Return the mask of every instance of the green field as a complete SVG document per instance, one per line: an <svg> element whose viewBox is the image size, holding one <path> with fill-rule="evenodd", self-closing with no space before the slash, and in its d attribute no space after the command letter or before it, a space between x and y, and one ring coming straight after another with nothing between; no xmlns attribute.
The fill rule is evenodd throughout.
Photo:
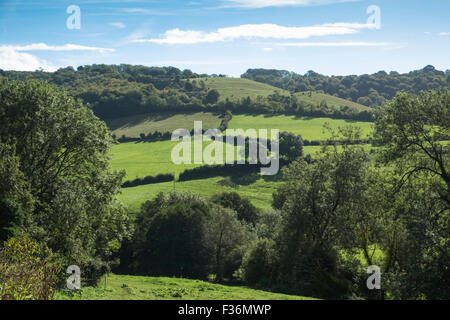
<svg viewBox="0 0 450 320"><path fill-rule="evenodd" d="M308 103L315 105L319 105L322 101L326 102L328 107L336 107L338 110L340 106L345 106L357 109L358 111L370 110L371 108L354 102L349 100L347 100L337 97L322 93L312 92L299 92L294 95L301 101L305 101L303 102Z"/></svg>
<svg viewBox="0 0 450 320"><path fill-rule="evenodd" d="M219 100L223 101L227 98L231 100L235 100L249 97L254 100L258 96L267 96L276 92L277 90L280 94L289 95L289 92L269 85L246 79L238 78L231 78L215 77L213 78L208 78L192 79L198 82L202 80L205 82L205 85L208 90L214 89L219 91L220 95Z"/></svg>
<svg viewBox="0 0 450 320"><path fill-rule="evenodd" d="M228 178L220 177L215 177L206 179L186 181L180 182L176 181L145 185L129 188L124 188L118 198L125 204L130 212L135 212L139 211L141 204L155 197L159 192L168 193L172 191L194 193L199 195L204 198L208 198L215 194L223 192L230 192L234 191L245 197L249 198L254 205L262 209L270 209L272 200L272 194L281 182L278 177L263 178L255 175L252 175L239 178L229 178L233 182L237 184L238 188L220 185L219 182Z"/></svg>
<svg viewBox="0 0 450 320"><path fill-rule="evenodd" d="M240 177L216 177L205 179L179 182L177 181L145 185L129 188L122 189L122 194L119 195L119 199L125 204L130 212L138 212L142 203L153 198L160 192L167 193L174 191L194 193L209 199L212 195L223 192L236 192L249 199L257 207L265 210L271 208L272 198L272 194L282 182L281 174L273 177L263 177L256 175L252 175ZM304 155L309 154L313 156L322 150L322 146L306 146L304 149ZM221 184L222 180L229 180L236 185L234 187L226 186ZM368 152L372 145L364 145L364 147Z"/></svg>
<svg viewBox="0 0 450 320"><path fill-rule="evenodd" d="M324 128L324 124L328 124L334 129L348 125L356 126L361 128L363 136L371 133L373 124L368 122L360 122L348 120L325 118L301 118L294 116L279 115L275 116L259 115L234 115L229 124L229 129L241 129L245 130L250 129L279 129L280 132L285 131L302 135L303 139L310 140L326 140L331 136Z"/></svg>
<svg viewBox="0 0 450 320"><path fill-rule="evenodd" d="M166 113L150 114L137 115L108 120L106 122L112 133L119 137L125 135L128 137L139 137L140 133L148 134L148 133L157 131L162 132L172 132L177 129L184 129L191 130L194 126L194 121L203 121L203 129L218 128L221 121L218 114L202 112L197 113L179 114Z"/></svg>
<svg viewBox="0 0 450 320"><path fill-rule="evenodd" d="M281 294L258 290L251 289L247 287L219 285L199 280L192 280L176 278L132 276L110 274L101 280L101 284L97 287L86 287L81 289L81 293L70 296L63 293L57 293L56 299L63 300L129 300L315 300L312 298Z"/></svg>
<svg viewBox="0 0 450 320"><path fill-rule="evenodd" d="M263 178L259 176L251 176L238 179L232 178L233 182L238 188L224 186L218 183L224 177L217 177L206 179L181 182L170 182L147 185L123 189L123 193L119 197L132 212L138 211L142 203L154 197L160 192L166 193L174 190L182 192L189 192L196 193L206 198L210 197L214 194L226 191L235 191L251 200L253 204L262 209L271 208L272 194L280 181L273 181L275 178ZM112 164L113 169L126 171L126 180L131 180L138 177L142 178L148 175L155 175L165 173L173 173L176 177L183 171L190 168L201 166L201 164L185 164L177 165L172 162L171 157L172 148L178 143L170 141L160 141L158 142L131 142L114 145L111 150ZM360 126L365 134L371 133L371 123L340 120L324 118L307 119L290 116L277 116L269 117L263 116L235 115L230 123L230 128L278 128L282 131L287 131L302 135L304 139L313 140L324 140L330 136L324 132L323 125L328 122L334 129L347 124ZM313 155L321 150L321 146L306 146L303 153ZM211 142L204 142L204 147Z"/></svg>
<svg viewBox="0 0 450 320"><path fill-rule="evenodd" d="M262 96L265 97L276 92L283 95L290 95L290 92L270 85L242 78L233 78L216 77L212 78L193 79L197 81L203 80L207 89L216 89L220 94L219 100L223 101L228 98L230 100L236 100L249 97L253 100L258 96ZM360 104L323 93L309 92L301 92L294 94L300 101L317 106L323 101L325 101L329 107L334 107L338 108L344 106L354 108L361 111L365 110L371 109Z"/></svg>
<svg viewBox="0 0 450 320"><path fill-rule="evenodd" d="M149 175L152 175L172 173L177 177L179 173L185 170L203 165L204 164L194 164L194 152L193 141L191 141L191 164L174 164L171 159L172 149L179 143L168 140L167 141L149 142L130 142L113 145L110 151L110 155L112 158L111 164L113 169L118 170L125 170L127 174L125 180L131 180L138 177L142 178ZM220 143L221 142L203 141L203 149L212 144ZM223 162L225 162L225 148L231 145L222 144L223 156ZM235 147L235 160L238 156Z"/></svg>

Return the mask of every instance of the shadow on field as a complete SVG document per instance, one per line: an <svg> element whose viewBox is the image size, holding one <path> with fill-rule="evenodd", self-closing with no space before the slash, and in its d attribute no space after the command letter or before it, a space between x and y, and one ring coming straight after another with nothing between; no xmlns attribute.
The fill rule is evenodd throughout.
<svg viewBox="0 0 450 320"><path fill-rule="evenodd" d="M265 182L276 182L283 181L283 176L280 170L276 175L271 175L262 176Z"/></svg>
<svg viewBox="0 0 450 320"><path fill-rule="evenodd" d="M177 114L175 113L154 113L148 114L149 113L145 114L135 115L131 116L105 120L106 123L109 129L113 131L119 129L124 129L135 126L141 123L148 121L160 121L165 120Z"/></svg>

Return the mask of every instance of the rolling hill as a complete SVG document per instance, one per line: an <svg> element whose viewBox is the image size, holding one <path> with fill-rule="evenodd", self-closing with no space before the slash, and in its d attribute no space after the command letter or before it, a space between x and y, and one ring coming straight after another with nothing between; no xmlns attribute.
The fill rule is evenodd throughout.
<svg viewBox="0 0 450 320"><path fill-rule="evenodd" d="M193 129L194 121L203 121L203 128L218 128L221 122L220 115L218 114L206 112L199 112L195 113L166 113L148 114L136 115L105 120L112 133L119 137L124 136L135 138L139 137L140 133L152 133L156 131L163 132L172 132L177 129L181 128L189 130Z"/></svg>
<svg viewBox="0 0 450 320"><path fill-rule="evenodd" d="M259 96L266 97L277 92L282 95L290 95L290 92L267 84L243 78L213 77L215 78L199 78L194 80L198 82L203 80L207 89L216 89L220 94L220 100L224 100L228 98L230 100L235 100L250 97L251 99L255 99ZM326 94L308 91L295 93L295 95L299 101L302 101L306 104L318 105L324 101L330 107L345 107L354 108L359 111L370 110L370 108L354 102Z"/></svg>

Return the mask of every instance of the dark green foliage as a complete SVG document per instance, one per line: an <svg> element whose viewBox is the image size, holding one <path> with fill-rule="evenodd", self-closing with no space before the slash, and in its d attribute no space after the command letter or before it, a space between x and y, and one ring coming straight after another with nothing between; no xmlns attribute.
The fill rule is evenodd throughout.
<svg viewBox="0 0 450 320"><path fill-rule="evenodd" d="M255 173L260 171L260 165L250 164L235 164L213 165L207 165L190 169L187 169L180 174L178 180L181 181L186 181L202 179L219 176L231 176L241 174L246 174Z"/></svg>
<svg viewBox="0 0 450 320"><path fill-rule="evenodd" d="M245 224L244 224L238 220L238 215L234 210L225 208L221 206L212 206L206 224L206 242L208 246L210 254L213 256L213 264L212 269L216 276L216 281L222 281L224 276L231 277L235 270L239 267L240 261L235 261L239 259L239 255L236 255L240 247L244 245L246 238L246 233Z"/></svg>
<svg viewBox="0 0 450 320"><path fill-rule="evenodd" d="M351 100L367 106L375 107L380 106L385 102L394 98L398 91L404 91L417 94L423 90L435 90L448 89L450 86L450 75L441 71L436 70L433 66L428 66L423 69L404 74L400 74L396 72L387 73L383 71L370 75L330 76L325 76L309 70L305 75L301 75L283 70L250 69L244 74L241 77L268 84L293 92L319 91L345 99Z"/></svg>
<svg viewBox="0 0 450 320"><path fill-rule="evenodd" d="M223 132L224 131L228 128L229 121L233 120L232 119L232 115L231 111L227 110L223 116L222 119L221 123L219 127L219 130Z"/></svg>
<svg viewBox="0 0 450 320"><path fill-rule="evenodd" d="M67 260L80 266L86 275L93 274L93 270L105 269L111 252L117 249L123 237L129 234L128 218L119 202L115 199L120 187L124 173L112 172L109 166L108 150L111 143L107 126L81 103L68 96L52 85L31 80L26 82L8 82L0 81L0 143L15 145L15 153L19 163L18 167L34 201L34 207L28 210L25 222L21 226L30 236L43 242L56 253L63 255ZM25 184L17 182L17 188L22 188ZM95 277L85 279L95 281Z"/></svg>
<svg viewBox="0 0 450 320"><path fill-rule="evenodd" d="M257 222L259 210L254 206L251 203L247 198L242 198L238 193L234 192L228 193L223 193L216 195L212 197L212 202L216 203L223 207L232 209L237 212L237 216L239 220L247 221L245 222L253 224Z"/></svg>
<svg viewBox="0 0 450 320"><path fill-rule="evenodd" d="M385 245L388 256L385 269L391 276L389 289L396 298L415 299L424 296L431 299L447 299L450 295L449 289L450 245L450 154L449 145L441 140L447 140L450 135L450 92L425 92L416 97L400 93L393 101L382 108L380 117L375 126L375 139L384 146L378 157L380 163L391 166L395 175L392 184L393 193L385 206L392 208L394 218L389 226L394 236Z"/></svg>
<svg viewBox="0 0 450 320"><path fill-rule="evenodd" d="M206 278L208 274L208 268L210 260L204 233L205 223L209 213L209 207L198 198L185 195L172 194L169 198L159 196L154 199L143 204L141 213L136 216L136 233L134 241L133 263L135 271L140 274L158 276L170 276L196 278Z"/></svg>
<svg viewBox="0 0 450 320"><path fill-rule="evenodd" d="M138 186L164 182L169 182L174 180L175 178L173 174L160 174L156 176L147 176L143 178L137 178L131 181L126 181L122 184L122 188L126 188Z"/></svg>
<svg viewBox="0 0 450 320"><path fill-rule="evenodd" d="M209 104L213 104L217 102L219 99L220 94L219 93L217 90L213 89L214 90L209 90L205 98L205 103Z"/></svg>
<svg viewBox="0 0 450 320"><path fill-rule="evenodd" d="M296 135L291 133L285 132L281 132L279 138L279 147L280 157L284 159L288 162L291 162L303 156L303 146L304 144L301 135Z"/></svg>
<svg viewBox="0 0 450 320"><path fill-rule="evenodd" d="M218 112L253 113L276 114L291 114L301 116L318 116L366 121L373 121L373 113L369 111L358 111L347 107L333 108L324 104L310 105L303 105L294 95L288 96L281 95L277 92L266 97L259 96L255 99L246 98L233 100L218 101L220 94L216 89L207 91L204 81L200 79L199 84L189 79L200 76L188 70L182 71L173 67L162 68L125 65L94 65L81 67L76 70L70 67L59 70L53 73L41 72L0 71L0 76L4 76L11 80L25 80L29 79L44 80L66 89L71 96L81 99L90 106L96 116L102 119L108 119L143 114L162 112L196 112L203 111ZM224 121L223 128L227 125Z"/></svg>
<svg viewBox="0 0 450 320"><path fill-rule="evenodd" d="M33 207L33 201L29 190L29 186L19 168L19 161L15 153L14 148L0 143L0 223L0 244L13 235L15 230L23 225L27 216Z"/></svg>
<svg viewBox="0 0 450 320"><path fill-rule="evenodd" d="M278 261L275 245L275 241L263 238L254 242L247 251L243 259L241 268L238 273L239 277L248 284L255 286L266 288L272 287L276 280L276 273Z"/></svg>

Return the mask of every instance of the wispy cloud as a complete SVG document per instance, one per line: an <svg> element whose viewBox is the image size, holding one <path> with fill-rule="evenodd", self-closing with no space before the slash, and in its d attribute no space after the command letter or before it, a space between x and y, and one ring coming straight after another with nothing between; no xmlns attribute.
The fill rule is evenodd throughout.
<svg viewBox="0 0 450 320"><path fill-rule="evenodd" d="M306 39L312 37L356 34L361 29L372 29L376 26L369 24L347 23L333 23L314 26L298 27L286 27L273 24L249 24L231 27L217 29L216 31L210 32L191 30L181 30L177 28L166 31L160 38L140 39L133 40L133 42L144 43L169 44L167 45L182 44L213 43L217 42L232 41L241 38L245 38L280 39L284 40L295 39Z"/></svg>
<svg viewBox="0 0 450 320"><path fill-rule="evenodd" d="M128 14L145 15L157 15L162 16L169 15L173 15L177 14L173 11L163 10L159 9L139 8L121 8L120 11L121 11Z"/></svg>
<svg viewBox="0 0 450 320"><path fill-rule="evenodd" d="M112 22L108 24L110 25L117 28L122 29L126 27L126 25L122 22Z"/></svg>
<svg viewBox="0 0 450 320"><path fill-rule="evenodd" d="M439 33L439 35L444 36L450 36L450 32L443 32Z"/></svg>
<svg viewBox="0 0 450 320"><path fill-rule="evenodd" d="M6 49L10 49L18 52L23 51L94 51L102 53L110 52L114 52L115 49L108 48L104 48L85 46L73 44L66 44L62 46L56 46L48 45L44 43L37 43L33 44L20 46L12 45L4 45L0 46L0 50Z"/></svg>
<svg viewBox="0 0 450 320"><path fill-rule="evenodd" d="M207 65L227 65L241 63L247 63L250 61L244 60L231 60L213 61L209 61L181 60L166 60L164 61L155 61L148 63L144 63L144 65L170 66L179 66L200 65L200 66Z"/></svg>
<svg viewBox="0 0 450 320"><path fill-rule="evenodd" d="M361 1L359 0L223 0L230 6L249 8L260 8L269 7L292 6L301 6L322 5L330 4L334 3L351 2Z"/></svg>
<svg viewBox="0 0 450 320"><path fill-rule="evenodd" d="M296 42L292 43L278 43L277 45L281 46L298 47L379 47L388 46L389 44L390 43L382 42Z"/></svg>

